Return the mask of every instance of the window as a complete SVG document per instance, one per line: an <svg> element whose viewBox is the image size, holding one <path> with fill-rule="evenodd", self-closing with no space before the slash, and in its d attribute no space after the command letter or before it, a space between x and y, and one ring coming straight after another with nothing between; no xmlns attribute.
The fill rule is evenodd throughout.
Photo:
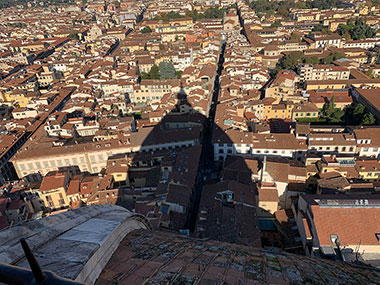
<svg viewBox="0 0 380 285"><path fill-rule="evenodd" d="M62 166L62 161L61 160L57 160L57 163L59 167Z"/></svg>
<svg viewBox="0 0 380 285"><path fill-rule="evenodd" d="M99 161L103 161L103 155L101 153L99 156L98 154L98 159Z"/></svg>
<svg viewBox="0 0 380 285"><path fill-rule="evenodd" d="M85 161L84 157L80 157L80 161L83 165L85 162Z"/></svg>
<svg viewBox="0 0 380 285"><path fill-rule="evenodd" d="M90 156L90 160L93 164L95 161L95 157L94 156Z"/></svg>
<svg viewBox="0 0 380 285"><path fill-rule="evenodd" d="M33 168L33 167L32 163L29 163L28 166L29 170L32 170Z"/></svg>
<svg viewBox="0 0 380 285"><path fill-rule="evenodd" d="M26 170L24 165L20 165L20 169L23 171L25 171Z"/></svg>
<svg viewBox="0 0 380 285"><path fill-rule="evenodd" d="M363 151L367 152L369 149L368 147L365 147Z"/></svg>
<svg viewBox="0 0 380 285"><path fill-rule="evenodd" d="M54 204L50 195L47 195L46 198L47 202L49 207L53 207L54 205Z"/></svg>
<svg viewBox="0 0 380 285"><path fill-rule="evenodd" d="M46 162L45 160L44 165L45 168L49 168L49 165L47 161Z"/></svg>
<svg viewBox="0 0 380 285"><path fill-rule="evenodd" d="M65 159L65 165L68 166L70 164L69 159Z"/></svg>
<svg viewBox="0 0 380 285"><path fill-rule="evenodd" d="M380 242L380 233L375 233L375 236L378 242Z"/></svg>
<svg viewBox="0 0 380 285"><path fill-rule="evenodd" d="M38 170L39 169L41 168L41 164L38 162L36 162L36 166Z"/></svg>
<svg viewBox="0 0 380 285"><path fill-rule="evenodd" d="M55 161L50 161L50 163L51 167L55 167Z"/></svg>
<svg viewBox="0 0 380 285"><path fill-rule="evenodd" d="M62 194L60 192L59 195L59 203L62 207L65 203L65 202Z"/></svg>
<svg viewBox="0 0 380 285"><path fill-rule="evenodd" d="M350 152L354 151L354 147L350 147L349 150Z"/></svg>
<svg viewBox="0 0 380 285"><path fill-rule="evenodd" d="M73 164L77 165L78 163L76 158L73 158L73 160L72 158Z"/></svg>

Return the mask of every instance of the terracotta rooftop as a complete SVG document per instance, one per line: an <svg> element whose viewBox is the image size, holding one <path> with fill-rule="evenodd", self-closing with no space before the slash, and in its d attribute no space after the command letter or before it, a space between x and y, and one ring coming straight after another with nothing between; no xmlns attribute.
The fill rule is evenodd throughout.
<svg viewBox="0 0 380 285"><path fill-rule="evenodd" d="M380 280L380 271L358 268L347 264L281 252L276 252L255 248L212 241L203 241L165 232L137 230L126 236L122 241L95 284L208 284L325 284L373 284Z"/></svg>

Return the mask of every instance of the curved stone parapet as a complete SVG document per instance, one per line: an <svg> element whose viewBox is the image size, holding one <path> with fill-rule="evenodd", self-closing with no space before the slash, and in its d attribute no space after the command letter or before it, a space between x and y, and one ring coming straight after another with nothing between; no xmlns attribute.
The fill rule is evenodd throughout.
<svg viewBox="0 0 380 285"><path fill-rule="evenodd" d="M63 277L87 284L93 284L125 236L132 231L138 229L151 229L150 223L142 216L131 212L122 207L113 205L94 205L29 222L0 232L0 262L16 265L22 267L29 268L19 241L21 237L25 238L41 266L43 270L50 270Z"/></svg>

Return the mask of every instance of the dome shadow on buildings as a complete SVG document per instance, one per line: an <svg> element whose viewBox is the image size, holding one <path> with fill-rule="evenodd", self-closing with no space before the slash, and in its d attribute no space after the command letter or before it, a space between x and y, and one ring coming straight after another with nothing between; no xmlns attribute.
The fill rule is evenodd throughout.
<svg viewBox="0 0 380 285"><path fill-rule="evenodd" d="M120 195L117 203L144 215L149 218L154 226L166 228L200 237L207 237L228 242L240 242L249 245L260 245L260 235L257 224L256 208L245 209L242 205L246 202L256 205L256 190L255 183L251 181L251 171L243 159L239 162L238 168L224 172L221 168L223 161L215 162L212 142L213 138L233 146L233 142L224 131L217 126L212 120L193 108L187 99L186 93L182 88L176 97L176 105L164 115L160 122L152 127L140 126L138 133L142 134L136 137L136 141L132 141L132 145L141 145L140 151L131 154L130 167L128 171L129 190ZM136 189L153 187L158 184L156 191L149 191L145 194L141 192L134 196ZM204 217L206 211L206 224Z"/></svg>

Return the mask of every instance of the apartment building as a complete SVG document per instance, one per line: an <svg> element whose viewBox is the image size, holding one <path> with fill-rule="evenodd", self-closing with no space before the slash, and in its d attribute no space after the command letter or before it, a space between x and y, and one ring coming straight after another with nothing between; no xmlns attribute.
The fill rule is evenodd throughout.
<svg viewBox="0 0 380 285"><path fill-rule="evenodd" d="M350 70L347 68L342 66L326 65L319 65L303 64L298 67L298 72L300 76L300 81L303 82L309 80L345 80L349 79L350 74Z"/></svg>
<svg viewBox="0 0 380 285"><path fill-rule="evenodd" d="M355 154L356 152L356 139L353 134L345 133L311 133L308 137L308 148L310 153L334 153Z"/></svg>
<svg viewBox="0 0 380 285"><path fill-rule="evenodd" d="M295 72L287 70L281 70L274 79L269 82L265 90L265 97L272 97L277 100L273 103L278 103L282 100L289 100L293 98L296 94L296 84L299 80L299 79Z"/></svg>
<svg viewBox="0 0 380 285"><path fill-rule="evenodd" d="M38 73L37 76L37 81L40 87L47 87L55 80L56 76L54 71L52 70L47 66L42 66L43 69L42 72Z"/></svg>
<svg viewBox="0 0 380 285"><path fill-rule="evenodd" d="M318 107L316 108L322 109L324 105L328 102L333 98L334 98L334 107L342 110L353 103L352 95L351 97L349 94L349 90L310 90L307 92L308 96L309 102L313 103Z"/></svg>
<svg viewBox="0 0 380 285"><path fill-rule="evenodd" d="M128 96L128 98L133 98L133 94L134 84L130 82L118 80L113 80L115 81L108 81L101 84L101 87L104 93L105 97L114 97L115 95L116 94L122 98Z"/></svg>
<svg viewBox="0 0 380 285"><path fill-rule="evenodd" d="M380 153L380 128L376 127L367 127L369 128L365 128L355 129L354 132L357 142L357 152L360 158L361 157L369 157L378 158Z"/></svg>
<svg viewBox="0 0 380 285"><path fill-rule="evenodd" d="M306 189L305 185L307 177L307 170L305 165L301 162L297 160L292 160L276 157L269 156L264 159L261 169L257 171L257 174L253 173L252 177L257 181L261 189L268 188L275 188L278 195L277 200L282 209L291 208L291 203L292 197L296 197Z"/></svg>
<svg viewBox="0 0 380 285"><path fill-rule="evenodd" d="M93 142L91 137L86 137L64 142L60 140L53 142L41 142L34 144L30 144L24 147L21 152L17 153L11 160L15 168L17 174L20 178L30 174L37 173L44 175L48 172L58 170L62 167L69 166L78 166L82 172L99 173L107 164L108 157L118 154L124 154L134 152L148 152L157 151L165 149L173 149L191 146L199 144L200 127L196 127L184 129L164 129L148 127L139 130L139 132L132 132L123 139L120 138Z"/></svg>
<svg viewBox="0 0 380 285"><path fill-rule="evenodd" d="M296 159L301 159L307 151L307 146L305 141L296 139L293 134L284 133L262 134L246 132L242 132L239 130L226 130L224 134L214 134L212 139L214 150L214 160L224 161L228 155L240 155L258 157L268 156L285 157Z"/></svg>
<svg viewBox="0 0 380 285"><path fill-rule="evenodd" d="M348 85L349 87L349 82L346 80L308 80L310 81L306 81L306 89L307 91L312 90L325 90L327 89L331 90L335 90L340 89L338 90L346 89Z"/></svg>
<svg viewBox="0 0 380 285"><path fill-rule="evenodd" d="M304 13L300 12L296 13L293 15L294 19L298 22L311 21L319 21L322 13L314 11L311 13Z"/></svg>
<svg viewBox="0 0 380 285"><path fill-rule="evenodd" d="M380 44L380 39L375 39L369 38L367 39L354 40L346 41L344 42L342 47L345 48L360 48L367 49L374 48L375 46Z"/></svg>
<svg viewBox="0 0 380 285"><path fill-rule="evenodd" d="M311 48L325 48L332 47L341 48L342 42L342 37L337 34L327 34L315 33L310 37L313 41L311 44Z"/></svg>
<svg viewBox="0 0 380 285"><path fill-rule="evenodd" d="M301 118L319 118L320 111L318 107L314 104L309 102L303 102L302 100L302 102L295 104L293 109L292 116L292 120L296 120Z"/></svg>
<svg viewBox="0 0 380 285"><path fill-rule="evenodd" d="M304 195L299 198L296 210L296 220L303 246L306 254L312 256L344 261L349 262L358 260L368 264L374 263L378 263L380 258L380 248L379 244L380 240L380 197L377 195L352 195Z"/></svg>
<svg viewBox="0 0 380 285"><path fill-rule="evenodd" d="M178 93L180 90L180 84L179 80L174 79L162 80L155 80L145 79L147 80L141 80L141 84L134 87L134 94L133 103L159 103L161 99L165 94L170 93Z"/></svg>
<svg viewBox="0 0 380 285"><path fill-rule="evenodd" d="M51 209L55 209L64 208L69 206L69 201L66 194L72 174L71 172L66 170L60 171L52 171L46 174L42 181L39 191L41 193L41 197L44 202L45 206Z"/></svg>
<svg viewBox="0 0 380 285"><path fill-rule="evenodd" d="M264 106L264 113L263 118L267 120L274 119L291 119L292 117L292 113L294 106L294 104L290 101L282 103L276 104L272 104L271 101L273 100L264 100L267 99L273 99L271 98L266 98L262 101L264 101L263 108Z"/></svg>
<svg viewBox="0 0 380 285"><path fill-rule="evenodd" d="M362 180L363 179L369 181L379 181L380 177L380 162L376 159L359 159L355 161L357 170Z"/></svg>

